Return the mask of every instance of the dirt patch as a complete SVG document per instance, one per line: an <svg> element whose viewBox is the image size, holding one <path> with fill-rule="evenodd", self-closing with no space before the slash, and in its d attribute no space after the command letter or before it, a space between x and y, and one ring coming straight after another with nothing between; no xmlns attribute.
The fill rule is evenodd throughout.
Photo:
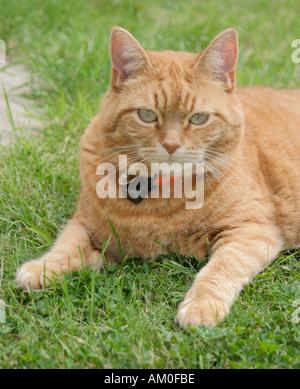
<svg viewBox="0 0 300 389"><path fill-rule="evenodd" d="M24 66L19 64L7 66L9 64L5 64L0 64L0 143L5 146L8 146L14 139L14 126L19 131L25 131L34 133L33 129L42 127L40 120L36 117L30 117L33 115L38 117L41 113L37 108L34 101L22 96L28 94L29 90L30 74ZM11 113L12 120L11 120L5 96L4 89L6 93Z"/></svg>

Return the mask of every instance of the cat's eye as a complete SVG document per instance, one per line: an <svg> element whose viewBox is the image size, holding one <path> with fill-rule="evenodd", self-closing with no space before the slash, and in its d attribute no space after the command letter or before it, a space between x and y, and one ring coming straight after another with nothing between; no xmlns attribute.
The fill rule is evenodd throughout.
<svg viewBox="0 0 300 389"><path fill-rule="evenodd" d="M208 119L209 115L204 113L198 113L194 115L193 115L190 120L191 123L197 125L201 125L205 123Z"/></svg>
<svg viewBox="0 0 300 389"><path fill-rule="evenodd" d="M140 117L142 121L149 123L157 121L157 116L153 111L146 109L139 109L138 111L139 117Z"/></svg>

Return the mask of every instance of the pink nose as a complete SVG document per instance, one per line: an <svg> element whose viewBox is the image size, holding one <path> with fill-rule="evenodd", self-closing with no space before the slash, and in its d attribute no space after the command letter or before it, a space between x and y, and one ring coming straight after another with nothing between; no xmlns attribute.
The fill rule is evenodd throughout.
<svg viewBox="0 0 300 389"><path fill-rule="evenodd" d="M168 152L169 154L173 154L181 145L180 143L174 142L170 142L164 141L166 142L162 142L162 144Z"/></svg>

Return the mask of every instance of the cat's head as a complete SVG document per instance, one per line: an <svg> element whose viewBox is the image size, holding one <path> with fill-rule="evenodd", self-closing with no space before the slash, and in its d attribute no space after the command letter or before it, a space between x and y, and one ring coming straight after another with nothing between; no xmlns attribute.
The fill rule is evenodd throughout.
<svg viewBox="0 0 300 389"><path fill-rule="evenodd" d="M112 66L111 85L101 106L101 119L104 134L103 141L104 148L112 150L115 157L118 151L123 154L127 153L132 160L142 160L145 164L168 162L193 163L200 162L208 156L210 151L232 155L241 141L243 129L243 114L235 90L235 74L238 55L238 42L236 29L230 28L219 34L205 50L198 54L168 51L158 52L145 50L130 33L118 26L112 29L110 51ZM210 171L208 163L205 167ZM215 165L211 159L210 164Z"/></svg>

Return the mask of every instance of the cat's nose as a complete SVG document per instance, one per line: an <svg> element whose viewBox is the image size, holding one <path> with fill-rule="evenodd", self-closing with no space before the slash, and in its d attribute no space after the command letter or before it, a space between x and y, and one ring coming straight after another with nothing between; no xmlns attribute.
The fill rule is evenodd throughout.
<svg viewBox="0 0 300 389"><path fill-rule="evenodd" d="M166 150L167 150L169 154L173 154L181 145L181 143L177 142L168 141L164 141L163 143L162 141L163 148L164 146Z"/></svg>

